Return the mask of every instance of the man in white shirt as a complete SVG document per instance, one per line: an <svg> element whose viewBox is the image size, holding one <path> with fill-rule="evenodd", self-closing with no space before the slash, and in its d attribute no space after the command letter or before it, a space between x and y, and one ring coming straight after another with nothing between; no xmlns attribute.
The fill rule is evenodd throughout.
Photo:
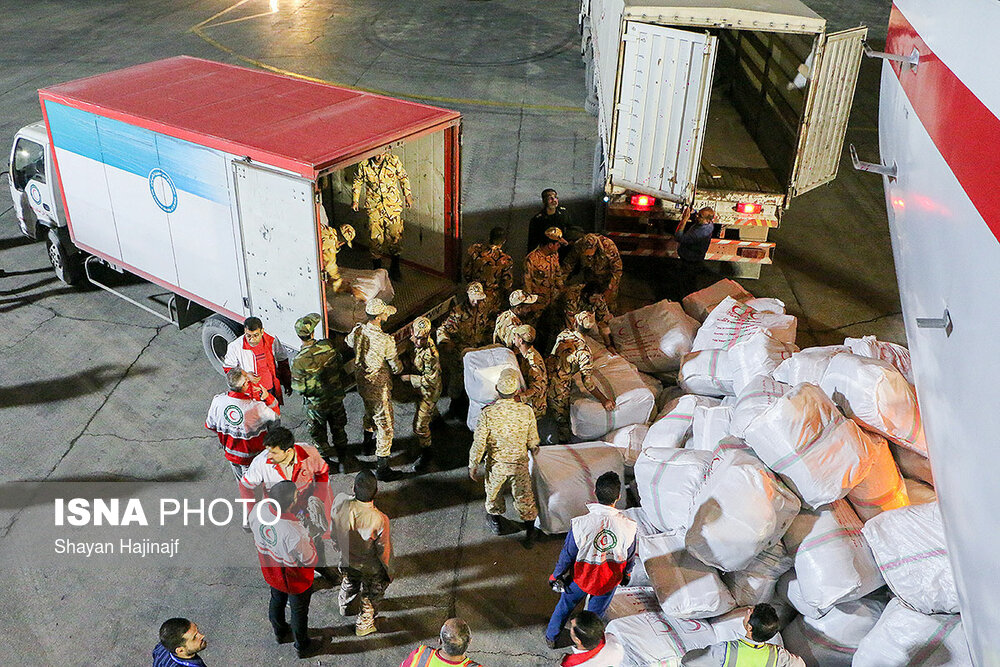
<svg viewBox="0 0 1000 667"><path fill-rule="evenodd" d="M560 667L620 667L624 659L624 648L617 642L616 638L605 634L605 623L596 613L588 611L581 611L570 620L569 632L573 645L573 652L564 656Z"/></svg>

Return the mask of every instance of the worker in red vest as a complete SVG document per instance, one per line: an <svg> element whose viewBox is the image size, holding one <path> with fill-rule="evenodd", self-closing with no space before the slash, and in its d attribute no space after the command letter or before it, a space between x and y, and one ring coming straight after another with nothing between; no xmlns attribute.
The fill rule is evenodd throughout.
<svg viewBox="0 0 1000 667"><path fill-rule="evenodd" d="M246 372L254 384L258 384L277 398L279 404L283 404L282 387L286 395L291 395L291 372L288 357L280 341L264 331L262 321L256 317L248 317L244 323L245 333L230 343L223 361L223 367L225 372L237 367Z"/></svg>

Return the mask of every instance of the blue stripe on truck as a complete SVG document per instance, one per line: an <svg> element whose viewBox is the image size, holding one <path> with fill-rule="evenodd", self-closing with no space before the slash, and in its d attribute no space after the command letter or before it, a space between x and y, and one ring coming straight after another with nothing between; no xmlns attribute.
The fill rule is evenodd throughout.
<svg viewBox="0 0 1000 667"><path fill-rule="evenodd" d="M134 174L146 179L154 169L159 169L169 175L177 189L228 206L230 201L226 175L227 161L220 159L221 153L198 145L51 101L46 99L45 104L48 122L55 147Z"/></svg>

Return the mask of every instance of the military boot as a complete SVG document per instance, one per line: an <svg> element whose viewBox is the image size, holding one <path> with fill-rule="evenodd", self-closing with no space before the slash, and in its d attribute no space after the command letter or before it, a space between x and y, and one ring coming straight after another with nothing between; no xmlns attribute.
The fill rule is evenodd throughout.
<svg viewBox="0 0 1000 667"><path fill-rule="evenodd" d="M525 530L525 536L522 545L524 548L529 550L533 548L537 534L537 531L534 520L523 522Z"/></svg>
<svg viewBox="0 0 1000 667"><path fill-rule="evenodd" d="M377 480L382 481L393 481L399 478L399 473L391 468L389 464L390 457L386 456L381 456L377 458L375 474Z"/></svg>
<svg viewBox="0 0 1000 667"><path fill-rule="evenodd" d="M392 281L402 281L402 275L400 265L400 259L399 255L393 255L390 262L389 275Z"/></svg>
<svg viewBox="0 0 1000 667"><path fill-rule="evenodd" d="M365 636L376 632L375 621L375 611L374 606L368 598L362 598L359 613L356 622L356 636Z"/></svg>
<svg viewBox="0 0 1000 667"><path fill-rule="evenodd" d="M369 457L375 453L376 445L376 439L373 431L364 430L364 437L362 445L362 454Z"/></svg>
<svg viewBox="0 0 1000 667"><path fill-rule="evenodd" d="M331 466L331 470L336 469L338 473L343 474L359 468L359 463L356 458L348 453L343 448L338 448L336 453L338 462L336 468Z"/></svg>
<svg viewBox="0 0 1000 667"><path fill-rule="evenodd" d="M414 472L425 472L430 466L433 456L430 447L423 447L414 463Z"/></svg>
<svg viewBox="0 0 1000 667"><path fill-rule="evenodd" d="M487 513L486 517L488 526L493 534L498 535L502 535L504 530L503 525L503 517L496 515Z"/></svg>

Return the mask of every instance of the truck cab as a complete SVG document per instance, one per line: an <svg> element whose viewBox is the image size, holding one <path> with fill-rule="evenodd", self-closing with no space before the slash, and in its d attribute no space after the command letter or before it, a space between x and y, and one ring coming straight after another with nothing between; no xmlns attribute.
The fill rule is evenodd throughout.
<svg viewBox="0 0 1000 667"><path fill-rule="evenodd" d="M772 262L774 243L767 242L768 229L776 228L792 199L836 178L867 28L861 27L827 35L824 19L797 0L584 0L581 10L582 50L590 77L587 107L597 113L599 132L594 188L605 201L603 227L625 255L675 256L675 245L670 238L684 206L715 208L717 228L706 259L730 262L741 277L757 277L761 265Z"/></svg>
<svg viewBox="0 0 1000 667"><path fill-rule="evenodd" d="M16 133L10 152L8 166L8 178L11 197L22 234L29 238L46 242L48 258L58 278L69 284L75 284L82 279L81 255L73 246L69 238L59 192L58 173L52 166L51 149L44 122L37 122L22 128Z"/></svg>

